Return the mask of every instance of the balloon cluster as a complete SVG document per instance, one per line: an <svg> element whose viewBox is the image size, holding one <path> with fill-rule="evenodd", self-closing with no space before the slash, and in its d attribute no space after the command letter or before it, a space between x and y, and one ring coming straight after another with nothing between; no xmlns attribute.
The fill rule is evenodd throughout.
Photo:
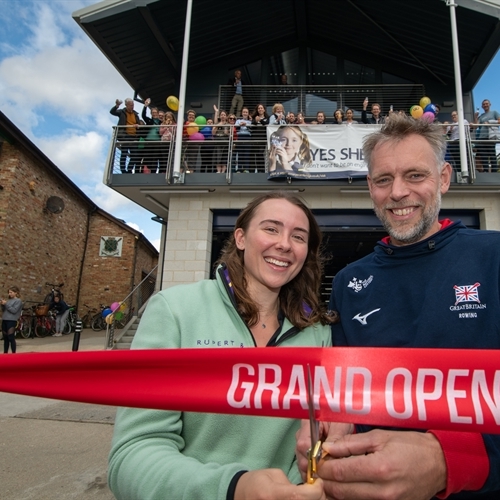
<svg viewBox="0 0 500 500"><path fill-rule="evenodd" d="M102 312L102 316L105 320L107 324L112 324L115 320L119 321L123 318L125 310L126 310L127 306L124 302L113 302L109 308L105 308Z"/></svg>
<svg viewBox="0 0 500 500"><path fill-rule="evenodd" d="M186 132L189 137L189 140L196 141L203 141L213 133L210 127L205 127L200 131L200 126L206 125L207 121L204 116L200 115L201 116L196 117L194 124L186 126ZM178 111L179 107L179 102L177 97L170 95L172 96L167 97L166 102L167 106L174 112Z"/></svg>
<svg viewBox="0 0 500 500"><path fill-rule="evenodd" d="M431 103L431 99L428 97L425 96L420 99L419 105L413 105L410 109L410 115L415 119L421 119L430 123L434 122L437 110L435 105Z"/></svg>

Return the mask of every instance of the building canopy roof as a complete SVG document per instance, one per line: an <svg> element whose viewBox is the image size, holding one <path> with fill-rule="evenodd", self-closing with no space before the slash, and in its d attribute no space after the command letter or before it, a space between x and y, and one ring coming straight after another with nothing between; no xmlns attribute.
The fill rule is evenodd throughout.
<svg viewBox="0 0 500 500"><path fill-rule="evenodd" d="M451 27L449 8L444 0L286 0L272 1L195 0L193 4L189 64L189 70L210 70L214 64L225 64L228 70L298 48L313 49L416 82L432 82L453 88L454 84ZM178 91L181 69L187 0L107 0L73 13L75 19L139 95L151 97L154 102L164 101L165 97ZM464 92L471 91L500 46L500 21L494 14L500 12L497 0L457 0L457 19L463 87ZM323 72L322 61L319 57L311 71Z"/></svg>

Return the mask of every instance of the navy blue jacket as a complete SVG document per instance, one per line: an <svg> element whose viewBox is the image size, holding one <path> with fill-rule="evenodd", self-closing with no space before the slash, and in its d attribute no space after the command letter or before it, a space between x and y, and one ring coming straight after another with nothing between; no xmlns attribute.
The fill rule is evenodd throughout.
<svg viewBox="0 0 500 500"><path fill-rule="evenodd" d="M467 229L461 222L455 222L425 240L408 246L398 247L378 241L373 253L345 267L334 278L329 309L339 311L341 321L332 327L333 345L379 347L500 349L500 232ZM478 492L464 492L448 497L455 499L500 499L500 435L482 435L490 462L490 471L484 487ZM472 293L469 300L465 301L456 287L469 286ZM366 427L357 426L358 431L367 431Z"/></svg>

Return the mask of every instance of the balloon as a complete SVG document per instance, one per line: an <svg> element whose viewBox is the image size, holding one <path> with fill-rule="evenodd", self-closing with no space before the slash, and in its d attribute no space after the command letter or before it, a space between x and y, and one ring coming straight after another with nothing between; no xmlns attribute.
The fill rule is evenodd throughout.
<svg viewBox="0 0 500 500"><path fill-rule="evenodd" d="M431 103L424 107L424 113L427 112L431 112L435 115L437 110L435 105Z"/></svg>
<svg viewBox="0 0 500 500"><path fill-rule="evenodd" d="M115 302L111 304L110 309L113 311L111 312L116 312L119 308L120 307L120 303L119 302Z"/></svg>
<svg viewBox="0 0 500 500"><path fill-rule="evenodd" d="M166 100L166 103L169 108L174 111L178 111L179 106L179 102L177 98L177 97L170 95L172 96L168 96Z"/></svg>
<svg viewBox="0 0 500 500"><path fill-rule="evenodd" d="M428 122L428 123L432 123L435 119L435 114L431 111L427 111L426 113L425 111L421 117L421 119Z"/></svg>
<svg viewBox="0 0 500 500"><path fill-rule="evenodd" d="M200 132L206 138L210 138L212 135L212 128L207 126L201 129Z"/></svg>
<svg viewBox="0 0 500 500"><path fill-rule="evenodd" d="M126 303L122 302L119 309L120 312L125 312L125 311L127 307Z"/></svg>
<svg viewBox="0 0 500 500"><path fill-rule="evenodd" d="M409 111L410 115L412 114L412 110L416 107L415 106L414 104L413 107L412 105Z"/></svg>
<svg viewBox="0 0 500 500"><path fill-rule="evenodd" d="M115 320L120 321L124 316L123 312L118 311L114 313Z"/></svg>
<svg viewBox="0 0 500 500"><path fill-rule="evenodd" d="M107 308L102 311L102 317L105 318L112 314L113 311L109 308Z"/></svg>
<svg viewBox="0 0 500 500"><path fill-rule="evenodd" d="M187 134L190 136L193 134L198 132L199 131L199 127L197 126L193 126L191 125L186 127Z"/></svg>
<svg viewBox="0 0 500 500"><path fill-rule="evenodd" d="M423 110L421 106L416 105L412 107L411 116L415 119L416 119L420 118L423 114Z"/></svg>
<svg viewBox="0 0 500 500"><path fill-rule="evenodd" d="M207 121L205 117L201 115L195 118L195 123L197 123L199 125L205 125Z"/></svg>
<svg viewBox="0 0 500 500"><path fill-rule="evenodd" d="M206 138L205 137L201 132L197 132L195 133L194 133L189 136L189 140L194 141L202 141Z"/></svg>
<svg viewBox="0 0 500 500"><path fill-rule="evenodd" d="M431 103L431 99L428 97L425 96L421 98L419 103L421 108L424 109L427 105Z"/></svg>
<svg viewBox="0 0 500 500"><path fill-rule="evenodd" d="M109 325L111 325L114 321L114 314L110 314L105 317L105 322Z"/></svg>

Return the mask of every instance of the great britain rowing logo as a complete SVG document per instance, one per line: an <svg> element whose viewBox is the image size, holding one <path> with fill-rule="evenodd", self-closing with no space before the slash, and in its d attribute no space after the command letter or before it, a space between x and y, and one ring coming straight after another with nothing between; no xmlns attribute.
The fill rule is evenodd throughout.
<svg viewBox="0 0 500 500"><path fill-rule="evenodd" d="M454 285L453 287L455 291L455 296L456 300L455 302L455 306L460 303L467 302L473 302L480 303L478 288L480 285L479 281L472 285Z"/></svg>

